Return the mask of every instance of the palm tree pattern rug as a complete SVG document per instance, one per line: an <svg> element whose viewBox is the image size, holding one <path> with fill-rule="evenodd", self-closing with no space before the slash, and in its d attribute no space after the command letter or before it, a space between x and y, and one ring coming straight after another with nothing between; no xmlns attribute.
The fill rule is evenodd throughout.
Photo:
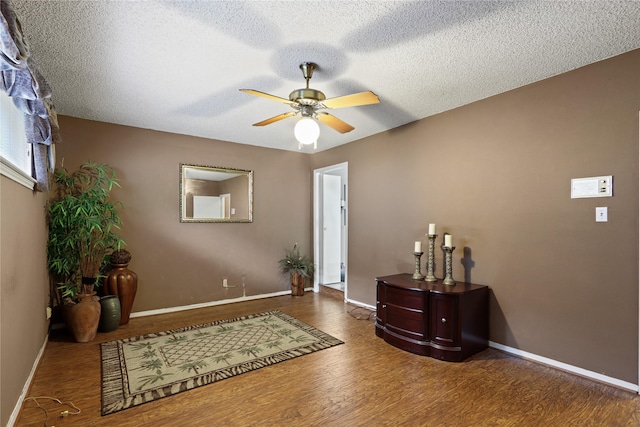
<svg viewBox="0 0 640 427"><path fill-rule="evenodd" d="M340 340L279 311L272 311L257 314L120 340L101 344L102 390L102 415L106 415L164 397L205 385L300 356L342 344Z"/></svg>

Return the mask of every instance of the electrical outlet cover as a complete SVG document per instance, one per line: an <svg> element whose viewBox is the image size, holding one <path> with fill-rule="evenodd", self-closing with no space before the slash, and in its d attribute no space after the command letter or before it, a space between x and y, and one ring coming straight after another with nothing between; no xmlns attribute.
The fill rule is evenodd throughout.
<svg viewBox="0 0 640 427"><path fill-rule="evenodd" d="M608 222L608 208L606 207L596 207L596 222Z"/></svg>

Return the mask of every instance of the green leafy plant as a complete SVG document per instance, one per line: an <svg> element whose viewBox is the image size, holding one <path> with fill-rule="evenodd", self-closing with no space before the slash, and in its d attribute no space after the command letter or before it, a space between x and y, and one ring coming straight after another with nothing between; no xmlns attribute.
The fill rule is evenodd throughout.
<svg viewBox="0 0 640 427"><path fill-rule="evenodd" d="M54 195L48 205L48 224L49 228L48 251L48 266L62 293L62 298L73 298L80 293L90 293L99 282L101 268L107 263L110 253L119 249L126 243L114 232L120 228L122 222L118 210L122 206L121 202L110 201L110 193L114 187L119 187L114 170L108 165L92 162L85 162L77 171L70 173L64 168L55 170L53 177L55 185ZM94 279L93 283L83 283L82 277Z"/></svg>
<svg viewBox="0 0 640 427"><path fill-rule="evenodd" d="M301 255L296 243L293 247L293 249L285 249L285 257L279 260L280 269L282 273L290 275L297 274L303 277L308 278L312 277L315 271L315 266L310 258L305 255Z"/></svg>

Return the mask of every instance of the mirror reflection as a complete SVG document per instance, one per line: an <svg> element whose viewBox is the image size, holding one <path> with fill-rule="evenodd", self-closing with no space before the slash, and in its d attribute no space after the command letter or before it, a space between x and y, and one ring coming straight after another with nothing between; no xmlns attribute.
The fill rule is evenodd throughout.
<svg viewBox="0 0 640 427"><path fill-rule="evenodd" d="M253 171L229 168L182 164L180 170L180 222L252 222Z"/></svg>

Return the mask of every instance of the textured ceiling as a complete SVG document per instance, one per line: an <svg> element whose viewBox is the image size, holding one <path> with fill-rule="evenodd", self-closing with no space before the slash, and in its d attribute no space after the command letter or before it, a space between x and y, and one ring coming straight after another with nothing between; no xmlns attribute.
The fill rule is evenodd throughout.
<svg viewBox="0 0 640 427"><path fill-rule="evenodd" d="M305 86L299 64L312 61L319 65L309 85L333 97L369 90L380 96L380 104L332 110L332 114L356 127L351 133L341 134L321 124L318 151L340 145L635 49L640 47L640 1L541 1L517 2L467 1L125 1L13 0L35 59L53 89L53 99L60 114L118 124L288 150L298 150L293 134L294 117L261 128L251 124L291 110L287 105L237 91L245 87L287 98L291 91Z"/></svg>

